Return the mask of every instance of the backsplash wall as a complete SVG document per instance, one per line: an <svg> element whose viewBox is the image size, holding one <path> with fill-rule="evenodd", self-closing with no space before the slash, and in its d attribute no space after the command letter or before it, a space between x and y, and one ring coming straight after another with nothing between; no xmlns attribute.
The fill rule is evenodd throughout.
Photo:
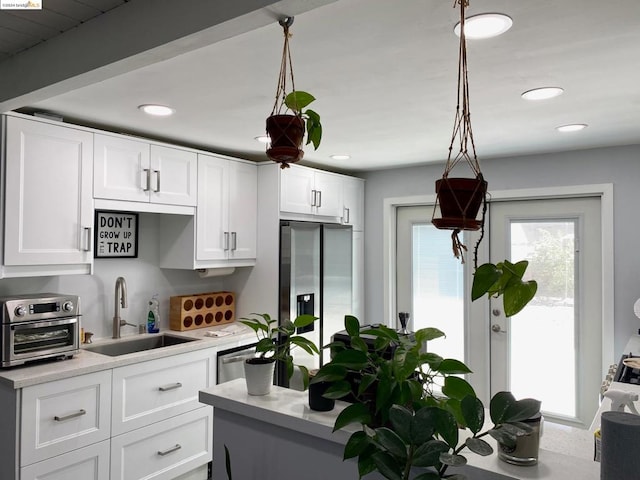
<svg viewBox="0 0 640 480"><path fill-rule="evenodd" d="M169 328L169 300L170 296L224 290L225 277L201 279L196 271L162 269L158 268L158 239L162 232L159 226L160 215L155 214L139 213L139 231L138 258L121 259L117 258L103 258L94 260L94 274L8 279L0 279L0 295L6 295L49 292L79 295L81 299L82 327L87 331L94 332L94 338L111 337L115 300L115 281L118 276L124 277L127 284L128 308L122 310L121 317L135 325L146 322L147 302L157 292L160 303L161 327ZM126 326L121 330L123 336L137 334L137 328Z"/></svg>

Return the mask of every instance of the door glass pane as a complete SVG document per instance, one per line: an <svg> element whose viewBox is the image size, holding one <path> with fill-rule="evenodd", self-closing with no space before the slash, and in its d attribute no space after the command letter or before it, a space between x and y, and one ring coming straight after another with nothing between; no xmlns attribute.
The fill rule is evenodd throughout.
<svg viewBox="0 0 640 480"><path fill-rule="evenodd" d="M516 398L532 397L541 400L543 411L563 416L576 417L576 356L575 343L576 327L575 296L576 248L575 241L576 221L563 219L551 221L512 221L510 230L511 256L512 260L529 259L527 277L537 279L538 289L536 296L524 310L510 319L510 387Z"/></svg>
<svg viewBox="0 0 640 480"><path fill-rule="evenodd" d="M464 290L463 265L452 257L451 239L449 235L444 235L430 223L426 224L414 224L412 228L412 293L414 329L433 327L440 329L446 334L446 339L438 339L431 343L429 349L445 358L464 359Z"/></svg>

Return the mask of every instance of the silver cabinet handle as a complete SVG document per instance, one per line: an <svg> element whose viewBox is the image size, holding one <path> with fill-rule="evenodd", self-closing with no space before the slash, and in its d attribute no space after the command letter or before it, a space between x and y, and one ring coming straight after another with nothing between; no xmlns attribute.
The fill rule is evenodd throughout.
<svg viewBox="0 0 640 480"><path fill-rule="evenodd" d="M177 389L182 387L182 385L179 381L174 384L166 386L162 386L158 388L159 391L164 392Z"/></svg>
<svg viewBox="0 0 640 480"><path fill-rule="evenodd" d="M316 206L316 196L317 192L314 188L311 193L311 206Z"/></svg>
<svg viewBox="0 0 640 480"><path fill-rule="evenodd" d="M91 227L83 227L83 230L85 234L85 247L82 249L87 252L91 251Z"/></svg>
<svg viewBox="0 0 640 480"><path fill-rule="evenodd" d="M62 422L67 420L85 415L87 412L83 409L82 409L77 412L62 416L54 416L54 420L58 422Z"/></svg>
<svg viewBox="0 0 640 480"><path fill-rule="evenodd" d="M316 206L320 208L322 205L322 192L319 190L317 190L318 199L317 204Z"/></svg>
<svg viewBox="0 0 640 480"><path fill-rule="evenodd" d="M231 250L234 251L236 250L237 246L237 232L233 231L235 232L231 232Z"/></svg>
<svg viewBox="0 0 640 480"><path fill-rule="evenodd" d="M165 450L161 451L157 451L157 454L161 456L164 456L176 451L182 448L180 444L176 444L176 445L169 448Z"/></svg>
<svg viewBox="0 0 640 480"><path fill-rule="evenodd" d="M153 191L157 192L155 193L160 192L160 171L158 170L154 170L154 172L156 175L156 189Z"/></svg>
<svg viewBox="0 0 640 480"><path fill-rule="evenodd" d="M223 232L223 249L226 250L224 251L229 250L229 232Z"/></svg>
<svg viewBox="0 0 640 480"><path fill-rule="evenodd" d="M151 179L150 176L151 174L150 169L143 169L143 172L146 172L146 188L143 188L143 192L144 190L145 192L150 191L151 187L150 186Z"/></svg>
<svg viewBox="0 0 640 480"><path fill-rule="evenodd" d="M224 365L241 362L243 362L248 359L256 357L254 353L250 353L252 354L240 355L232 356L228 358L222 358L221 363Z"/></svg>
<svg viewBox="0 0 640 480"><path fill-rule="evenodd" d="M350 223L350 209L346 207L344 207L345 219L345 223L348 224Z"/></svg>
<svg viewBox="0 0 640 480"><path fill-rule="evenodd" d="M502 327L498 324L494 324L491 326L491 330L495 333L507 333L507 331L502 329Z"/></svg>

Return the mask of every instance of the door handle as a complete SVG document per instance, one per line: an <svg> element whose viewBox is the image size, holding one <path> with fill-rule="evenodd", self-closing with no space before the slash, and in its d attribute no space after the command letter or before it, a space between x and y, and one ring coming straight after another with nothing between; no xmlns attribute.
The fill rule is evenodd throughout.
<svg viewBox="0 0 640 480"><path fill-rule="evenodd" d="M83 227L83 228L85 235L85 247L82 249L87 252L91 251L91 227Z"/></svg>
<svg viewBox="0 0 640 480"><path fill-rule="evenodd" d="M311 202L311 206L318 206L316 205L317 195L317 190L313 189L315 190L312 190Z"/></svg>
<svg viewBox="0 0 640 480"><path fill-rule="evenodd" d="M507 331L502 329L502 327L498 324L494 324L491 326L491 330L495 333L507 333Z"/></svg>
<svg viewBox="0 0 640 480"><path fill-rule="evenodd" d="M164 392L177 389L182 387L182 385L180 382L176 382L176 383L171 385L158 387L158 390L162 392Z"/></svg>
<svg viewBox="0 0 640 480"><path fill-rule="evenodd" d="M161 456L164 456L176 451L182 448L180 444L177 444L165 450L161 451L157 451L157 454Z"/></svg>
<svg viewBox="0 0 640 480"><path fill-rule="evenodd" d="M233 231L235 232L231 232L231 250L234 251L236 250L237 246L237 232Z"/></svg>
<svg viewBox="0 0 640 480"><path fill-rule="evenodd" d="M150 184L151 180L150 176L151 174L150 169L143 169L143 172L146 172L146 186L147 187L143 188L143 191L147 192L151 190Z"/></svg>
<svg viewBox="0 0 640 480"><path fill-rule="evenodd" d="M346 207L344 207L344 212L345 214L344 219L345 217L344 223L349 224L350 222L350 209Z"/></svg>
<svg viewBox="0 0 640 480"><path fill-rule="evenodd" d="M226 250L224 251L229 250L229 232L224 232L223 235L223 249Z"/></svg>
<svg viewBox="0 0 640 480"><path fill-rule="evenodd" d="M316 207L317 206L319 209L322 205L322 192L319 190L317 190L318 199Z"/></svg>
<svg viewBox="0 0 640 480"><path fill-rule="evenodd" d="M160 192L160 171L158 170L154 170L154 172L156 175L156 186L155 193Z"/></svg>
<svg viewBox="0 0 640 480"><path fill-rule="evenodd" d="M87 412L83 409L81 409L77 412L73 413L63 416L54 416L54 420L58 422L66 421L67 420L85 415Z"/></svg>

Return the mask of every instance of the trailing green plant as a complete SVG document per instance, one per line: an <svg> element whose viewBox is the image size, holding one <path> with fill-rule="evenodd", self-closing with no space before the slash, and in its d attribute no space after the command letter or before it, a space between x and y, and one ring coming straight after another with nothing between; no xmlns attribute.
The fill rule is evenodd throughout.
<svg viewBox="0 0 640 480"><path fill-rule="evenodd" d="M319 146L322 138L322 127L320 117L316 111L310 109L302 110L315 100L314 96L306 91L293 91L286 95L284 99L284 105L305 121L307 136L306 144L312 143L316 151Z"/></svg>
<svg viewBox="0 0 640 480"><path fill-rule="evenodd" d="M505 260L497 264L487 263L483 264L476 268L474 274L471 293L472 302L486 294L489 298L503 296L503 308L505 316L513 316L522 310L535 296L538 286L536 280L522 281L529 262L525 260L514 263Z"/></svg>
<svg viewBox="0 0 640 480"><path fill-rule="evenodd" d="M490 455L494 449L482 438L488 434L507 446L514 446L517 438L532 431L524 422L540 410L540 402L533 399L516 400L510 392L500 392L492 398L490 405L491 428L482 431L485 420L485 409L471 385L460 375L472 372L464 363L454 359L447 359L426 350L426 342L445 336L443 332L434 328L419 329L414 335L403 335L383 325L372 328L362 327L354 316L346 316L344 320L350 342L334 342L330 344L332 359L320 369L312 382L327 381L332 383L324 396L330 398L343 399L351 396L352 403L339 413L334 426L334 431L356 423L363 428L353 433L345 446L344 459L357 457L360 478L376 470L389 480L428 480L444 478L463 479L462 474L446 475L448 467L467 464L462 452L466 448L479 455ZM375 336L373 349L366 344L361 335ZM467 438L461 439L460 430L468 430ZM442 385L441 391L437 392L436 385Z"/></svg>
<svg viewBox="0 0 640 480"><path fill-rule="evenodd" d="M318 319L312 315L300 315L292 322L288 320L281 323L276 319L265 313L260 314L252 313L257 318L241 318L239 322L251 328L256 334L258 340L255 351L259 360L282 361L286 366L287 378L291 378L296 367L301 371L305 390L308 386L309 378L309 370L304 365L295 365L291 351L298 347L310 355L319 354L319 349L312 341L300 335L296 335L296 330L308 326Z"/></svg>

